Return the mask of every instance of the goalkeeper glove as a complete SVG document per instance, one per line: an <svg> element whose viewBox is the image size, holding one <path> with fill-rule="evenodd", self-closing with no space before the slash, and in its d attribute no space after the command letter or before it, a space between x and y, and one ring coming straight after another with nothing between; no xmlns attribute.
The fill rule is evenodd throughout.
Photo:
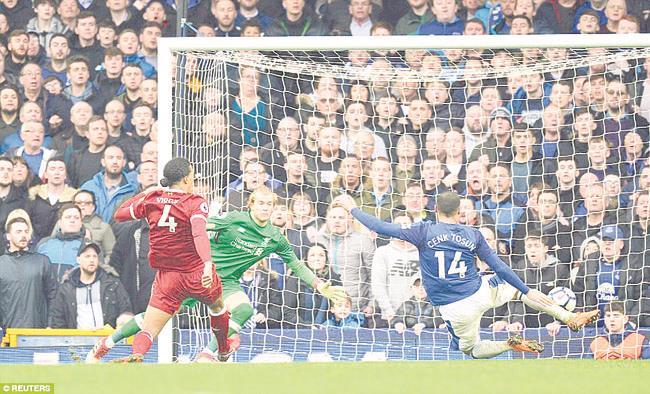
<svg viewBox="0 0 650 394"><path fill-rule="evenodd" d="M344 289L340 286L332 286L330 281L324 282L320 281L317 287L318 292L333 302L336 303L345 301L348 297L348 296Z"/></svg>

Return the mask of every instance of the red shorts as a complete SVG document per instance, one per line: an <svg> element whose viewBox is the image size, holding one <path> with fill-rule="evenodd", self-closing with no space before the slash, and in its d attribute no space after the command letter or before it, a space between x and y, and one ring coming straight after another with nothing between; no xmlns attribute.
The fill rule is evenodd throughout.
<svg viewBox="0 0 650 394"><path fill-rule="evenodd" d="M221 297L222 291L222 286L213 264L212 276L213 282L211 288L206 288L202 286L201 279L203 272L203 267L191 272L167 271L159 270L156 275L153 283L151 297L148 304L169 314L173 314L177 312L183 300L189 298L193 298L209 306L215 303L217 299Z"/></svg>

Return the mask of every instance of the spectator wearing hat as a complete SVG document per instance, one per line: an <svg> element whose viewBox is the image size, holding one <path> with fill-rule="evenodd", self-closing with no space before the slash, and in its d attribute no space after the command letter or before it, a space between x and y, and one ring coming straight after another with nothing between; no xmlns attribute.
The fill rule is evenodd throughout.
<svg viewBox="0 0 650 394"><path fill-rule="evenodd" d="M512 114L506 107L500 107L493 110L490 116L491 119L490 124L491 134L487 137L486 141L476 146L473 150L469 158L468 162L472 162L477 160L481 161L484 165L500 163L507 163L511 162L513 158L512 145Z"/></svg>
<svg viewBox="0 0 650 394"><path fill-rule="evenodd" d="M643 264L642 256L638 254L622 254L625 244L625 236L623 230L617 225L605 225L598 234L601 240L600 247L600 252L589 255L579 267L573 287L577 300L577 307L588 309L597 307L601 308L601 317L605 312L605 307L609 302L616 301L624 302L628 311L636 310L636 303L640 296Z"/></svg>
<svg viewBox="0 0 650 394"><path fill-rule="evenodd" d="M34 8L36 15L34 18L30 19L26 26L26 30L30 32L34 32L38 35L40 48L49 48L49 42L53 34L65 32L66 27L55 14L55 4L53 0L34 0Z"/></svg>
<svg viewBox="0 0 650 394"><path fill-rule="evenodd" d="M29 222L23 217L16 217L7 222L6 235L9 247L6 254L0 256L0 325L3 329L10 328L44 328L48 326L48 309L54 300L58 284L57 279L49 260L45 255L29 251L29 241L31 237L31 228Z"/></svg>
<svg viewBox="0 0 650 394"><path fill-rule="evenodd" d="M583 4L580 8L576 14L576 24L574 30L574 32L582 34L595 34L601 32L603 24L604 26L607 20L602 11L596 11L592 9L584 9L584 7L588 5ZM602 2L606 4L606 1Z"/></svg>
<svg viewBox="0 0 650 394"><path fill-rule="evenodd" d="M89 235L84 227L82 223L82 217L80 209L72 203L64 203L58 211L58 229L54 235L41 240L37 246L37 251L45 255L50 259L54 271L60 280L65 274L77 265L76 256L81 245Z"/></svg>
<svg viewBox="0 0 650 394"><path fill-rule="evenodd" d="M64 276L50 309L50 327L55 328L98 329L107 326L116 327L132 317L132 309L128 294L119 279L116 271L110 266L102 264L101 249L98 244L91 242L84 244L79 248L76 259L78 266Z"/></svg>
<svg viewBox="0 0 650 394"><path fill-rule="evenodd" d="M604 326L605 334L595 338L589 346L595 360L642 359L650 359L650 343L647 336L640 334L630 322L630 318L625 312L625 306L623 302L615 301L605 305Z"/></svg>

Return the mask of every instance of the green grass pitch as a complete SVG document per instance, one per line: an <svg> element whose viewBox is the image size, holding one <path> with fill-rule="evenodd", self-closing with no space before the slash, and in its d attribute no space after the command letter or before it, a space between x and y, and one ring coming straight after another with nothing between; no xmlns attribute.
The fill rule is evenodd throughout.
<svg viewBox="0 0 650 394"><path fill-rule="evenodd" d="M425 362L304 363L278 364L228 364L120 365L0 366L0 383L16 382L25 383L54 383L56 394L81 393L99 394L104 393L118 394L165 393L194 394L246 394L289 393L312 394L320 393L335 394L350 393L354 394L479 393L590 393L650 393L650 363L645 361L539 360L486 361L471 361Z"/></svg>

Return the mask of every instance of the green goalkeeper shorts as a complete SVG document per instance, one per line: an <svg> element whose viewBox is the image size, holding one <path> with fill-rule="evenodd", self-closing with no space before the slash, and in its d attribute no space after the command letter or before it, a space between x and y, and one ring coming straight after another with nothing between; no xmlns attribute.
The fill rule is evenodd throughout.
<svg viewBox="0 0 650 394"><path fill-rule="evenodd" d="M238 280L226 279L222 279L222 300L226 299L231 295L238 292L243 292L243 291ZM192 298L187 298L182 302L181 307L191 308L200 302Z"/></svg>

